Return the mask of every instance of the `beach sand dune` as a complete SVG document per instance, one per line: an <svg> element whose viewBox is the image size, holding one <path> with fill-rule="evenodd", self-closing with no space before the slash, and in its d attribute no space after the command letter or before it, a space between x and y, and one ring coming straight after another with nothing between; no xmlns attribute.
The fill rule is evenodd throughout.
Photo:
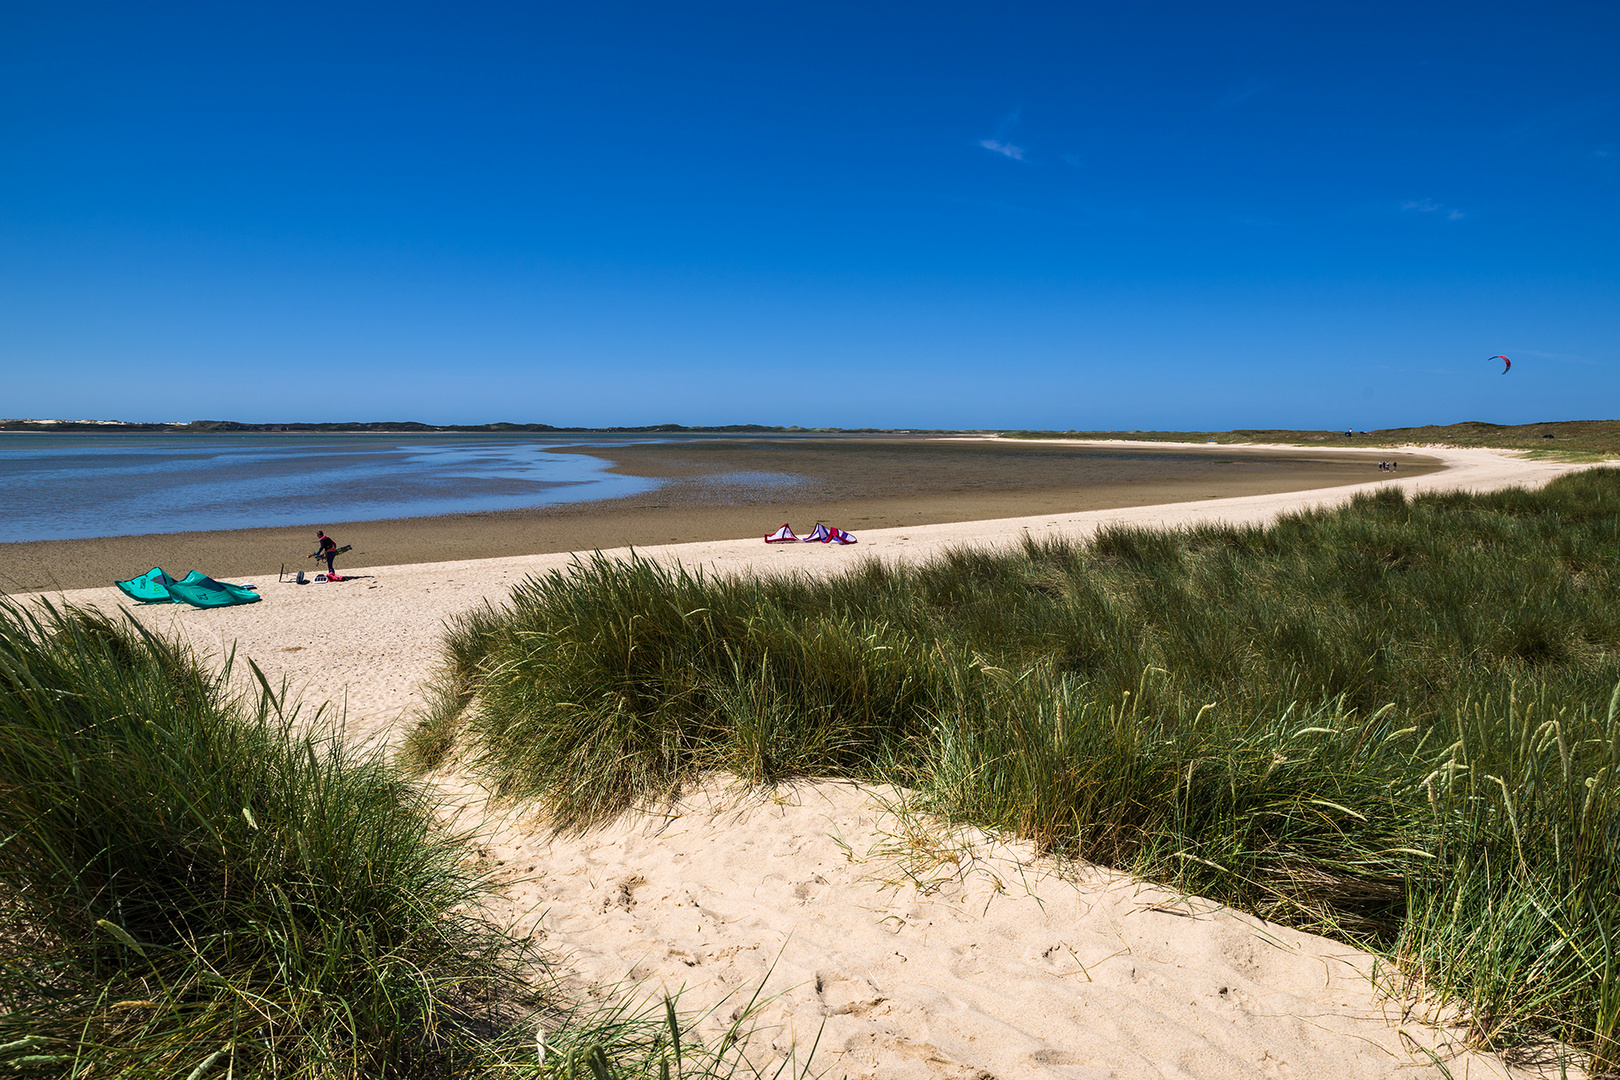
<svg viewBox="0 0 1620 1080"><path fill-rule="evenodd" d="M1433 1052L1459 1077L1516 1076L1499 1059L1465 1049L1466 1028L1405 1013L1403 1000L1375 992L1394 975L1366 953L1091 867L1037 857L1031 846L894 812L901 793L823 782L753 792L717 777L662 814L637 814L575 837L517 824L491 831L483 848L496 874L510 882L495 917L556 955L584 989L641 980L643 993L682 992L682 1005L713 1010L698 1030L713 1039L762 991L748 1054L756 1061L790 1059L816 1044L815 1064L829 1076L882 1078L1321 1077L1391 1080L1425 1074L1418 1064Z"/></svg>
<svg viewBox="0 0 1620 1080"><path fill-rule="evenodd" d="M718 777L663 813L638 813L578 836L556 836L526 807L489 803L465 776L436 778L461 811L460 824L481 820L483 854L506 884L494 915L554 953L584 986L600 989L639 979L644 994L683 990L683 1008L715 1009L711 1030L762 989L765 1000L751 1053L761 1060L820 1041L817 1068L858 1077L1438 1077L1429 1054L1438 1054L1456 1077L1531 1075L1457 1046L1458 1030L1416 1022L1377 987L1375 957L1092 868L1042 861L1028 847L969 830L951 833L892 810L896 795L837 783L808 783L770 793L746 792ZM484 602L499 604L524 576L567 566L572 555L550 554L358 569L344 583L303 586L258 580L265 603L220 610L131 606L111 587L50 594L52 600L126 611L154 630L178 633L209 655L249 657L307 704L331 702L350 739L386 748L397 743L435 665L443 620ZM639 556L712 572L833 572L869 558L916 561L961 545L1004 546L1032 537L1083 537L1110 523L1172 527L1204 522L1261 523L1287 510L1341 502L1354 492L1388 485L1412 492L1541 484L1574 466L1482 450L1425 449L1446 466L1438 472L1315 491L860 532L858 546L765 545L757 538L636 549Z"/></svg>

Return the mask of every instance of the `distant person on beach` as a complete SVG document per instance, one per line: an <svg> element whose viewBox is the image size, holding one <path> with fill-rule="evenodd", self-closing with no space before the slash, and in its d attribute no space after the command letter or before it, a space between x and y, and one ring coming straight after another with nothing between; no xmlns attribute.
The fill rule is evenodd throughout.
<svg viewBox="0 0 1620 1080"><path fill-rule="evenodd" d="M325 558L329 577L334 571L333 565L338 546L333 539L329 537L322 531L318 531L317 536L319 543L319 550L312 555Z"/></svg>

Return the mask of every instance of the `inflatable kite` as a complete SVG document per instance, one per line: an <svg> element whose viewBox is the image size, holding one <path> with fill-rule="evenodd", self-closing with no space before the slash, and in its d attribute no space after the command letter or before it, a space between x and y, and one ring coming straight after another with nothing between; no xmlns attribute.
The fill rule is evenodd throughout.
<svg viewBox="0 0 1620 1080"><path fill-rule="evenodd" d="M261 598L252 586L241 586L217 581L198 571L190 571L184 578L176 580L157 566L135 578L113 583L125 594L143 603L185 603L195 607L216 607L258 602Z"/></svg>
<svg viewBox="0 0 1620 1080"><path fill-rule="evenodd" d="M830 528L818 522L813 531L803 538L804 542L836 543L844 545L857 543L857 539L845 531L835 528Z"/></svg>
<svg viewBox="0 0 1620 1080"><path fill-rule="evenodd" d="M176 601L200 608L213 608L258 602L262 599L254 588L218 581L194 571L184 579L169 586L169 591Z"/></svg>
<svg viewBox="0 0 1620 1080"><path fill-rule="evenodd" d="M1494 360L1502 360L1505 366L1502 374L1506 375L1511 367L1511 360L1503 355L1495 355L1487 359Z"/></svg>
<svg viewBox="0 0 1620 1080"><path fill-rule="evenodd" d="M199 571L194 570L178 581L158 567L154 567L146 573L135 578L124 581L115 581L114 585L131 598L144 603L184 602L174 591L175 586L188 586L211 580Z"/></svg>
<svg viewBox="0 0 1620 1080"><path fill-rule="evenodd" d="M164 602L172 602L173 598L167 587L175 583L175 579L157 566L145 573L132 579L115 581L115 586L132 599L145 603Z"/></svg>
<svg viewBox="0 0 1620 1080"><path fill-rule="evenodd" d="M848 545L858 543L854 535L837 528L830 528L818 522L813 530L803 538L795 535L789 524L785 523L777 530L764 538L766 543L779 543L800 541L808 543L815 542Z"/></svg>

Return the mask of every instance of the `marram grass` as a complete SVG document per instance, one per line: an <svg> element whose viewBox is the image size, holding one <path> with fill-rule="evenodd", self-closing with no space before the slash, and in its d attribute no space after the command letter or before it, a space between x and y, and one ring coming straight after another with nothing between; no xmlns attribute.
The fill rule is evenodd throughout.
<svg viewBox="0 0 1620 1080"><path fill-rule="evenodd" d="M900 783L945 817L1019 831L1051 850L1110 864L1288 922L1389 951L1432 991L1466 1005L1482 1040L1496 1046L1550 1034L1587 1049L1598 1071L1620 1066L1620 809L1615 800L1620 739L1620 470L1600 469L1564 477L1543 490L1408 497L1389 489L1338 509L1289 515L1271 526L1104 530L1092 543L1031 542L1010 553L959 550L918 568L864 563L829 580L713 576L600 556L520 585L502 609L486 609L452 626L436 701L406 748L420 768L456 756L512 795L545 800L563 824L582 825L669 795L707 769L724 768L764 783L793 776L844 776Z"/></svg>
<svg viewBox="0 0 1620 1080"><path fill-rule="evenodd" d="M32 613L0 602L0 1045L0 1071L43 1076L199 1080L210 1077L361 1078L748 1076L746 1018L719 1045L703 1046L682 1031L673 1009L576 1009L530 985L547 972L474 914L483 891L461 842L445 834L426 791L375 756L360 755L321 730L320 717L297 719L268 686L246 703L227 694L229 669L210 675L174 642L92 613L43 607Z"/></svg>
<svg viewBox="0 0 1620 1080"><path fill-rule="evenodd" d="M29 1043L26 1058L55 1058L65 1075L153 1077L225 1074L305 1077L433 1075L471 1061L469 1033L509 986L497 937L460 912L479 892L456 847L440 838L426 795L373 759L357 759L336 738L291 735L267 692L249 714L227 700L223 675L209 676L173 643L81 611L30 616L10 607L0 614L0 869L0 900L6 910L0 1044Z"/></svg>

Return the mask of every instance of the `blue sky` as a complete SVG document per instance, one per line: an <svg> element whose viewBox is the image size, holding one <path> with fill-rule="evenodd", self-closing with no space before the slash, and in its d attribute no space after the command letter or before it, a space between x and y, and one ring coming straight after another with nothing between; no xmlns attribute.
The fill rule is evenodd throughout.
<svg viewBox="0 0 1620 1080"><path fill-rule="evenodd" d="M1620 5L1393 4L882 4L4 5L0 33L0 415L154 419L514 421L559 424L756 423L816 426L1087 428L1380 427L1477 419L1503 423L1616 416L1620 388ZM1510 376L1484 358L1513 356Z"/></svg>

